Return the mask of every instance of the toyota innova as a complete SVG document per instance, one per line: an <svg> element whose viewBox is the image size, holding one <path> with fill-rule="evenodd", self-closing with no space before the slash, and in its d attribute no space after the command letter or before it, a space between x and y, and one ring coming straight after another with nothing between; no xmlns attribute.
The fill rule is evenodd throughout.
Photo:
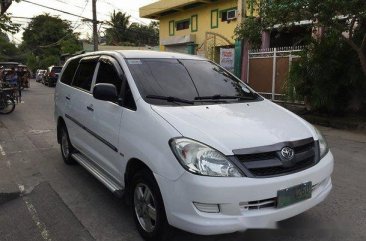
<svg viewBox="0 0 366 241"><path fill-rule="evenodd" d="M331 176L333 168L333 157L322 134L313 126L289 111L263 98L242 81L215 63L197 56L174 53L146 51L113 51L109 52L95 52L74 57L68 60L63 68L55 90L55 117L57 124L57 138L61 148L61 154L66 164L78 163L84 167L116 195L125 196L131 205L137 228L145 240L160 240L167 235L171 226L193 233L205 235L229 233L254 228L267 228L278 221L292 217L314 207L325 199L332 189Z"/></svg>

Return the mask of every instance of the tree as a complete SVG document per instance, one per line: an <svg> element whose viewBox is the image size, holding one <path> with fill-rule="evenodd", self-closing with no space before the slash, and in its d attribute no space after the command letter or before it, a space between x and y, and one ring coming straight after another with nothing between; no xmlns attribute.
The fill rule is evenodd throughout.
<svg viewBox="0 0 366 241"><path fill-rule="evenodd" d="M5 32L14 33L12 34L19 32L20 28L20 24L16 24L11 21L11 14L7 13L3 14L0 14L0 32ZM21 0L15 0L15 2L19 2Z"/></svg>
<svg viewBox="0 0 366 241"><path fill-rule="evenodd" d="M311 25L314 29L321 28L332 31L340 39L344 40L357 54L362 70L366 77L366 4L365 0L276 0L259 0L254 2L254 9L260 14L256 17L250 17L250 21L244 21L236 30L236 36L239 38L244 38L257 43L258 39L258 32L251 33L247 30L255 29L264 30L272 29L275 25L280 29L284 29L290 27L303 20L309 20Z"/></svg>
<svg viewBox="0 0 366 241"><path fill-rule="evenodd" d="M159 44L159 26L158 22L152 22L148 25L145 25L137 23L133 23L129 26L128 31L129 32L128 36L130 37L130 41L134 43L134 45L138 46L142 46L146 45L155 46Z"/></svg>
<svg viewBox="0 0 366 241"><path fill-rule="evenodd" d="M20 24L16 24L11 21L11 14L5 13L7 14L0 15L0 31L12 33L17 33L20 29Z"/></svg>
<svg viewBox="0 0 366 241"><path fill-rule="evenodd" d="M82 49L82 47L78 40L78 34L74 33L70 22L48 14L35 16L25 29L23 35L23 42L20 47L22 51L28 53L28 60L32 60L32 65L38 68L45 68L53 64L59 64L60 57L62 53L69 53L71 54ZM36 58L36 63L33 62Z"/></svg>
<svg viewBox="0 0 366 241"><path fill-rule="evenodd" d="M126 45L131 46L158 45L159 37L159 23L154 21L147 25L136 23L137 22L130 23L130 16L125 13L119 12L114 11L111 15L111 19L107 24L111 27L106 29L106 41L108 45Z"/></svg>
<svg viewBox="0 0 366 241"><path fill-rule="evenodd" d="M20 61L20 63L23 59L23 58L22 54L21 56L19 50L16 46L15 44L10 42L8 36L4 33L0 32L0 61Z"/></svg>
<svg viewBox="0 0 366 241"><path fill-rule="evenodd" d="M119 43L128 41L129 37L128 36L128 31L127 31L130 24L130 18L131 16L125 13L113 11L111 15L111 19L106 23L111 27L106 30L106 34L107 44L112 45L118 45Z"/></svg>

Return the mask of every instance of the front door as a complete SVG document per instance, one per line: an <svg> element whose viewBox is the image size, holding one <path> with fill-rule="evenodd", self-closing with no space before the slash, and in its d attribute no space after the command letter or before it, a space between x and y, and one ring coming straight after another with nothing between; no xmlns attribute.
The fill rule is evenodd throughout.
<svg viewBox="0 0 366 241"><path fill-rule="evenodd" d="M109 176L115 180L124 180L120 166L124 159L119 153L118 146L119 148L119 136L122 117L123 109L118 103L98 100L94 98L92 103L94 111L93 110L92 127L99 140L93 143L92 149L94 158L98 163L97 163ZM103 83L107 83L115 85L119 94L120 94L123 80L122 76L123 72L117 61L110 57L105 56L100 58L98 71L96 77L95 84Z"/></svg>

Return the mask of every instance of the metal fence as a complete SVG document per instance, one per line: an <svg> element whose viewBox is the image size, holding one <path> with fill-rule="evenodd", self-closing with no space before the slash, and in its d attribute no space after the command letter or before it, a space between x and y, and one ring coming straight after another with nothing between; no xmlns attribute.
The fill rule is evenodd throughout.
<svg viewBox="0 0 366 241"><path fill-rule="evenodd" d="M247 78L248 84L263 96L274 101L284 101L284 85L286 82L292 63L301 57L297 54L303 50L303 46L297 46L295 47L287 47L263 49L255 49L249 50L248 57L249 55L249 62L247 66Z"/></svg>

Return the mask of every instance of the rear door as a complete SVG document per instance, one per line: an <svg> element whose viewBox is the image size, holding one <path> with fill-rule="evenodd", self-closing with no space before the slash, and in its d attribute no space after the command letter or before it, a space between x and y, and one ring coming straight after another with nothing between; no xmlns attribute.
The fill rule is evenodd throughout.
<svg viewBox="0 0 366 241"><path fill-rule="evenodd" d="M121 164L124 160L120 154L118 149L119 143L119 134L123 112L123 108L117 103L93 99L92 104L94 109L91 128L96 134L98 141L92 142L93 160L97 160L98 163L109 176L111 178L120 183L118 180L123 180L122 172L120 168ZM107 83L115 85L119 95L121 92L124 76L123 72L117 61L111 57L103 56L99 60L99 65L96 77L95 84L103 83Z"/></svg>
<svg viewBox="0 0 366 241"><path fill-rule="evenodd" d="M68 62L64 69L59 83L57 84L55 92L55 99L56 107L55 111L61 114L61 112L64 120L65 120L68 130L71 142L73 143L74 135L75 137L75 132L79 127L66 116L71 116L71 112L70 114L72 103L71 104L72 97L72 93L76 93L71 86L74 76L79 64L81 58L76 58ZM42 76L47 70L40 70L39 75Z"/></svg>
<svg viewBox="0 0 366 241"><path fill-rule="evenodd" d="M72 140L73 145L81 152L85 155L90 158L92 153L91 149L92 143L96 141L90 126L91 124L91 120L93 117L93 109L92 105L93 97L91 93L91 88L92 84L95 74L99 56L93 56L91 57L85 57L81 59L77 70L74 77L72 84L72 88L70 88L69 105L70 108L69 115L65 117L67 118L74 128L73 127L74 132L70 133Z"/></svg>

